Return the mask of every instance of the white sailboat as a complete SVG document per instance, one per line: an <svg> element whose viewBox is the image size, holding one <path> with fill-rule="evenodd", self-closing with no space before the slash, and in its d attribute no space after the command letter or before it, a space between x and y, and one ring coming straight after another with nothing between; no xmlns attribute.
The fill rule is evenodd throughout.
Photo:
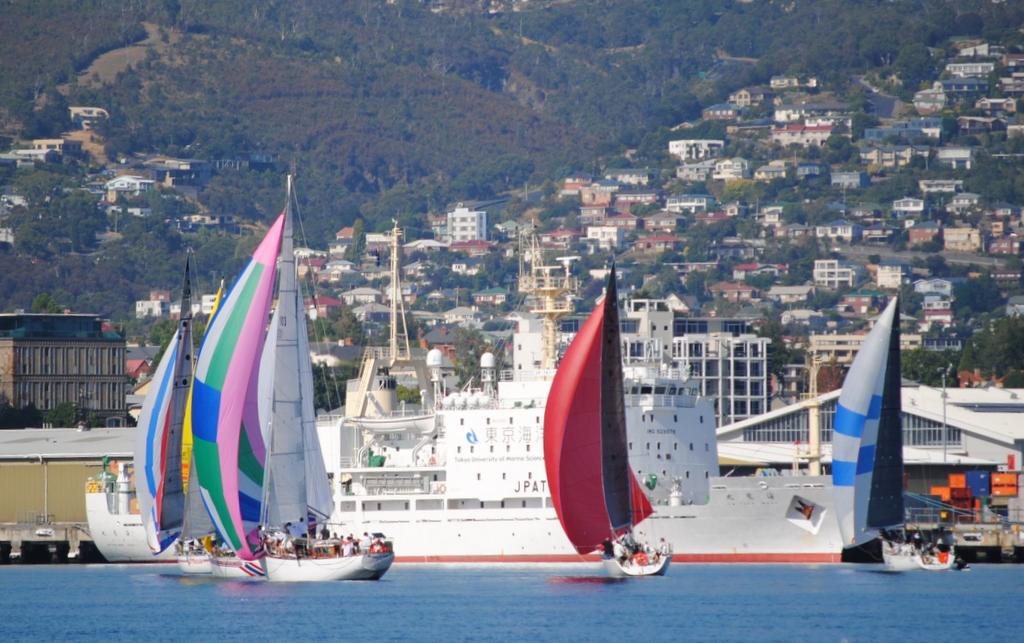
<svg viewBox="0 0 1024 643"><path fill-rule="evenodd" d="M955 555L952 548L914 545L906 539L903 494L904 473L901 410L900 327L898 298L894 298L888 305L863 343L844 381L837 408L834 425L832 471L836 509L844 547L855 547L881 537L885 570L889 571L944 570L953 567Z"/></svg>
<svg viewBox="0 0 1024 643"><path fill-rule="evenodd" d="M267 454L263 492L263 529L265 535L280 534L290 538L289 547L270 546L266 549L263 564L269 581L311 581L379 579L395 559L392 552L365 551L345 557L342 544L336 539L316 539L314 527L312 537L306 537L310 530L309 519L327 520L333 510L333 498L315 426L313 378L303 304L299 289L293 241L291 178L289 176L288 195L279 261L278 299L261 359L259 384L260 418L270 418L262 427ZM293 537L297 527L300 536Z"/></svg>

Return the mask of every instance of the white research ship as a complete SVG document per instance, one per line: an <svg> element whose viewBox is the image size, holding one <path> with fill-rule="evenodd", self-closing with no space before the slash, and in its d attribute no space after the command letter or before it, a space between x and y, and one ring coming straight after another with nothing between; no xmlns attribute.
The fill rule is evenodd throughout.
<svg viewBox="0 0 1024 643"><path fill-rule="evenodd" d="M559 266L545 265L536 239L530 239L521 255L519 290L530 298L532 315L521 316L514 334L514 362L510 371L499 371L492 354L481 356L479 386L453 390L445 387L440 350L424 354L411 350L405 331L398 270L400 230L392 232L391 334L389 347L367 350L358 379L348 382L344 417L321 416L317 427L336 497L331 523L345 533L384 532L396 542L397 562L567 562L580 560L560 528L547 489L543 456L543 415L557 357L557 321L572 311L568 300L577 287L567 259ZM686 374L653 344L640 358L627 357L624 365L629 458L656 511L633 531L649 543L665 537L679 562L840 562L841 540L832 506L830 480L821 476L720 477L713 400L701 396ZM409 414L397 407L397 372L414 372L421 387L424 411Z"/></svg>
<svg viewBox="0 0 1024 643"><path fill-rule="evenodd" d="M136 498L134 474L134 465L130 459L105 463L103 471L87 481L85 498L88 531L96 547L108 562L114 563L131 562L176 562L174 547L154 556L148 545ZM116 473L107 470L110 465Z"/></svg>

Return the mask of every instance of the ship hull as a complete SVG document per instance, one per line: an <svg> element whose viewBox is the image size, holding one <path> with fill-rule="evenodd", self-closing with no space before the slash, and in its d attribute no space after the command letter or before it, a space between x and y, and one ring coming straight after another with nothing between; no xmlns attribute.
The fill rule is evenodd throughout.
<svg viewBox="0 0 1024 643"><path fill-rule="evenodd" d="M116 513L111 511L108 496L115 495L102 492L86 492L86 511L90 536L98 550L108 562L115 563L172 563L177 561L172 547L159 554L154 555L148 546L144 528L139 515L130 512Z"/></svg>
<svg viewBox="0 0 1024 643"><path fill-rule="evenodd" d="M703 505L657 506L655 514L633 529L639 540L658 543L662 537L672 546L675 563L841 563L841 541L831 504L831 488L826 478L780 476L761 478L714 478L709 502ZM396 544L396 563L538 563L599 562L599 554L583 556L574 552L551 507L532 510L464 510L441 512L372 512L335 514L343 530L356 533L380 531Z"/></svg>

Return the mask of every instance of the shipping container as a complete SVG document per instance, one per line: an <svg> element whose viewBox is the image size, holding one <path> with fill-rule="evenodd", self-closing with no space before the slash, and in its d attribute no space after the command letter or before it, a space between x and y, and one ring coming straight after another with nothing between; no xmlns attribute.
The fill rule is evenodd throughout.
<svg viewBox="0 0 1024 643"><path fill-rule="evenodd" d="M1019 487L1015 486L1001 486L995 487L992 488L992 497L1017 497L1019 494Z"/></svg>
<svg viewBox="0 0 1024 643"><path fill-rule="evenodd" d="M934 486L930 488L930 495L939 497L942 502L947 502L951 499L950 492L950 488L947 486Z"/></svg>
<svg viewBox="0 0 1024 643"><path fill-rule="evenodd" d="M993 473L991 477L991 483L993 487L1002 486L1017 486L1019 474L1015 473Z"/></svg>
<svg viewBox="0 0 1024 643"><path fill-rule="evenodd" d="M967 486L965 474L954 474L950 473L949 476L949 486L952 488L963 488Z"/></svg>
<svg viewBox="0 0 1024 643"><path fill-rule="evenodd" d="M951 499L956 500L969 500L972 496L971 489L963 487L951 487L949 488Z"/></svg>
<svg viewBox="0 0 1024 643"><path fill-rule="evenodd" d="M991 473L987 471L970 471L966 473L967 485L971 490L973 496L979 497L983 497L991 495Z"/></svg>

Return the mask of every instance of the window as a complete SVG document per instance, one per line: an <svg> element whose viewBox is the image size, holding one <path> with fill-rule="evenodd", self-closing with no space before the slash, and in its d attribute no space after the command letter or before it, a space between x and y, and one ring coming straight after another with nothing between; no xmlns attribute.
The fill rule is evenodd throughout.
<svg viewBox="0 0 1024 643"><path fill-rule="evenodd" d="M694 445L691 441L691 443L689 443L689 451L694 451Z"/></svg>

